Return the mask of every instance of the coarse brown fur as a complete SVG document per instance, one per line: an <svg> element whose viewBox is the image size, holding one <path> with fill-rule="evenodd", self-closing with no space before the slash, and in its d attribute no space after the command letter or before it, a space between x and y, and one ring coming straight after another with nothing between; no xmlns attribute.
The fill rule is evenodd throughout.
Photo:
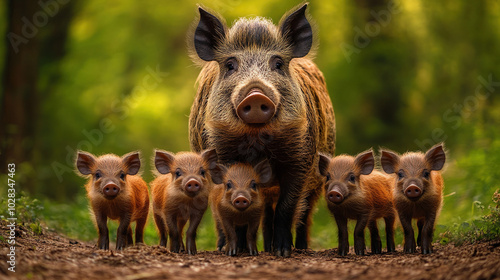
<svg viewBox="0 0 500 280"><path fill-rule="evenodd" d="M191 44L191 53L199 55L205 62L197 80L198 84L198 91L192 106L190 118L190 140L192 150L197 151L208 148L215 148L221 164L229 164L240 162L255 164L267 158L272 165L280 195L275 211L266 211L267 220L274 220L271 228L276 254L289 256L291 247L291 228L294 216L299 215L301 221L297 225L296 248L307 248L309 236L308 232L311 222L312 210L321 193L321 182L316 178L314 167L318 160L317 152L334 153L335 147L335 122L333 110L322 73L309 58L303 57L308 49L299 49L290 42L293 31L285 31L290 16L297 18L305 11L305 5L298 9L294 9L284 16L277 27L264 18L242 19L236 21L232 27L228 28L223 20L200 9L200 13L205 16L205 25L215 25L218 29L212 33L212 50L206 52L207 46L203 45L195 50L195 44ZM276 104L276 113L265 125L248 125L235 114L235 108L251 88L261 88L265 95ZM279 71L268 68L278 56L283 64ZM237 70L227 70L226 64L229 59ZM297 210L302 203L304 211L297 215ZM270 252L270 244L264 248Z"/></svg>
<svg viewBox="0 0 500 280"><path fill-rule="evenodd" d="M147 184L143 180L140 175L132 175L137 173L140 166L140 160L138 152L126 154L121 158L112 154L108 154L97 157L89 153L79 151L77 155L77 160L76 165L79 172L89 179L85 186L95 220L99 233L98 245L100 249L109 249L109 236L107 224L107 219L118 220L120 224L118 228L116 247L118 251L126 246L133 245L132 230L130 223L136 222L135 235L135 243L143 243L143 232L147 220L149 209L149 197ZM118 186L120 190L116 197L112 198L107 197L103 192L103 188L108 185ZM131 172L131 165L136 165L133 167L136 171Z"/></svg>
<svg viewBox="0 0 500 280"><path fill-rule="evenodd" d="M238 163L233 165L227 169L221 166L222 174L216 183L223 183L215 186L211 194L211 205L215 222L219 235L217 245L219 250L222 250L225 244L226 255L236 255L239 251L248 250L250 255L257 255L256 236L259 226L264 208L264 195L263 190L265 181L269 180L271 172L269 164L267 162L256 165L255 170L250 164ZM242 198L250 204L245 209L238 209L235 204L235 199ZM237 228L244 233L241 237L237 235ZM246 240L237 240L242 237Z"/></svg>
<svg viewBox="0 0 500 280"><path fill-rule="evenodd" d="M196 254L196 245L195 241L197 228L208 205L208 198L212 187L211 172L216 161L216 156L210 155L207 151L201 154L186 152L182 152L175 155L165 151L157 150L154 159L154 163L158 170L156 179L151 183L153 204L153 210L155 222L160 236L160 245L166 247L168 238L167 233L170 238L170 251L175 252L183 251L186 248L188 254ZM192 182L189 180L195 180L200 186L198 191L194 192L190 192L186 190L186 185ZM189 220L190 224L187 231L186 247L184 245L182 235L184 226Z"/></svg>
<svg viewBox="0 0 500 280"><path fill-rule="evenodd" d="M386 150L381 150L381 163L383 168L387 173L391 174L395 173L393 180L393 195L394 201L405 236L404 249L405 253L414 253L417 245L421 246L422 254L427 254L432 252L432 241L435 221L438 217L442 207L444 182L440 171L444 165L446 156L443 147L443 143L436 145L430 149L425 154L421 152L408 152L400 156L396 153ZM417 187L422 196L415 198L410 198L405 193L410 186ZM415 241L413 228L411 223L412 219L417 219L418 235L416 244Z"/></svg>
<svg viewBox="0 0 500 280"><path fill-rule="evenodd" d="M339 236L339 255L346 255L349 249L347 227L348 218L357 221L354 234L355 246L355 253L362 256L365 250L364 231L367 224L370 230L372 253L381 253L382 245L377 226L377 219L384 218L386 226L387 252L395 251L394 236L395 211L391 194L392 178L377 171L372 171L374 164L373 152L369 150L360 154L356 157L341 155L331 159L327 156L321 155L319 167L321 174L326 177L325 188L325 197L328 208L333 215L337 223ZM331 191L338 192L343 198L342 202L334 203L328 197Z"/></svg>

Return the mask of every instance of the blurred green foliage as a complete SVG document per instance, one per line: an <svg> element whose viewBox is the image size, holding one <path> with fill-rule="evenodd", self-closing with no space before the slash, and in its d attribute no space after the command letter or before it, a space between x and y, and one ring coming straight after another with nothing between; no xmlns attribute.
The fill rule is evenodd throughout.
<svg viewBox="0 0 500 280"><path fill-rule="evenodd" d="M499 91L500 71L500 2L491 0L477 1L327 1L311 0L309 11L317 26L319 43L315 61L325 76L336 114L337 128L337 153L357 153L370 147L387 147L399 152L427 149L436 142L445 141L448 150L447 167L445 174L445 202L437 231L445 231L447 227L479 216L471 211L475 200L487 206L499 182L500 146L498 125L500 121ZM63 58L55 62L47 60L42 52L37 89L41 92L40 113L36 127L37 147L32 151L33 159L18 165L18 186L44 202L43 217L47 224L75 238L89 240L97 238L83 189L84 180L74 174L74 154L79 148L96 154L113 153L121 155L132 150L142 150L144 175L146 181L152 181L150 158L155 147L175 152L189 149L188 136L188 118L195 91L195 82L199 69L190 60L185 42L186 36L197 14L197 2L220 13L230 23L242 16L265 16L277 23L283 13L301 1L256 0L164 1L159 0L106 2L90 0L76 2ZM313 225L312 247L316 249L336 247L336 227L322 200ZM215 232L208 211L199 230L199 248L212 250L215 246ZM159 242L151 218L146 231L146 242L151 245ZM0 63L4 65L4 53L8 45L0 45ZM6 16L1 16L0 31L6 30ZM5 0L0 6L0 14L7 15Z"/></svg>

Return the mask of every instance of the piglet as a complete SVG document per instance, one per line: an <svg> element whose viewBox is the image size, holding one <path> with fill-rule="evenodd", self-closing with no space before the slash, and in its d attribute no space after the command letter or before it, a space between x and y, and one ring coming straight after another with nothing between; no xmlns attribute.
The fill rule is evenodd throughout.
<svg viewBox="0 0 500 280"><path fill-rule="evenodd" d="M391 189L392 178L377 171L373 171L374 167L374 158L372 149L359 154L355 157L347 155L342 155L332 158L326 155L320 154L319 165L319 173L325 177L324 190L328 208L335 218L338 228L339 247L338 253L343 256L349 252L347 219L357 220L354 232L354 247L356 255L365 255L365 245L364 230L368 224L371 237L371 253L381 253L382 245L377 226L377 220L383 217L385 221L387 244L387 252L395 252L394 233L395 212L392 200Z"/></svg>
<svg viewBox="0 0 500 280"><path fill-rule="evenodd" d="M187 253L193 255L197 253L196 244L195 242L197 229L208 206L208 201L209 193L212 187L211 173L216 168L217 156L215 150L206 150L200 154L189 152L182 152L175 155L169 152L161 150L156 150L153 160L158 173L156 179L151 183L152 191L154 218L160 237L160 245L166 247L168 238L167 233L170 238L170 251L177 253L185 250L182 234L185 225L189 220L189 226L186 233L186 243Z"/></svg>
<svg viewBox="0 0 500 280"><path fill-rule="evenodd" d="M218 249L222 250L224 243L226 247L226 254L230 256L236 255L241 248L241 244L246 244L250 255L258 255L256 241L256 237L264 207L264 199L262 189L266 183L270 182L272 175L272 170L270 165L266 159L253 167L249 164L239 163L232 165L227 168L219 164L220 171L217 176L212 177L214 183L219 184L214 189L211 195L211 205L219 236L218 243ZM240 232L244 230L246 234L237 234L238 229ZM237 240L245 236L247 240Z"/></svg>
<svg viewBox="0 0 500 280"><path fill-rule="evenodd" d="M418 234L417 243L421 248L423 254L433 253L431 244L433 237L434 225L442 207L444 182L440 171L443 167L446 159L446 155L442 143L434 146L428 150L425 154L421 152L409 152L402 155L386 150L381 150L381 164L385 172L389 174L397 174L393 180L393 191L394 201L404 232L404 253L414 253L416 249L412 219L417 219Z"/></svg>
<svg viewBox="0 0 500 280"><path fill-rule="evenodd" d="M108 154L97 157L87 152L79 151L77 154L76 166L79 173L89 179L86 186L87 193L97 226L99 234L98 245L100 249L109 250L109 234L107 224L107 219L119 220L119 225L117 233L116 249L120 250L129 245L133 245L132 230L130 224L136 221L135 234L135 243L143 243L143 232L147 220L149 208L149 197L147 185L144 181L138 174L141 165L139 152L132 152L120 157L113 154Z"/></svg>

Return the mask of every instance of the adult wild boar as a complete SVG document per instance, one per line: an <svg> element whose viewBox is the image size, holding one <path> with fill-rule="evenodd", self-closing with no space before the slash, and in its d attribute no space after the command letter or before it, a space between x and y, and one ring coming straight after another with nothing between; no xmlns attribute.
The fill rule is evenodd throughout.
<svg viewBox="0 0 500 280"><path fill-rule="evenodd" d="M286 13L277 26L267 19L259 17L238 19L230 29L222 18L199 7L199 21L188 41L194 59L203 66L198 78L198 90L190 113L190 141L192 150L199 151L215 147L220 163L246 162L254 165L267 158L272 166L276 182L280 188L280 196L273 214L266 211L266 215L274 215L273 241L265 246L266 251L274 250L276 256L290 256L292 245L292 226L297 209L301 209L300 220L296 227L296 248L307 248L308 238L308 228L311 222L312 209L321 192L321 183L315 174L315 167L318 160L317 152L334 153L335 139L335 125L333 109L322 73L310 59L305 57L311 50L315 38L306 14L307 3Z"/></svg>

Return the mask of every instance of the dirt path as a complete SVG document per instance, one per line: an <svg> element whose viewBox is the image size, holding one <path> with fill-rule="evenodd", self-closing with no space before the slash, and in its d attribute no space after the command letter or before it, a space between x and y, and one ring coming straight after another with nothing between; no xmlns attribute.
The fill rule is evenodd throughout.
<svg viewBox="0 0 500 280"><path fill-rule="evenodd" d="M237 257L228 257L217 252L201 252L194 257L183 254L173 254L158 246L144 246L128 248L122 252L97 250L94 245L68 239L54 233L46 233L41 236L35 236L21 226L16 233L17 250L17 264L15 273L8 271L7 259L8 245L5 241L1 241L0 258L0 279L159 279L220 279L341 279L458 279L500 279L500 244L478 244L455 247L451 245L444 246L435 244L435 253L429 256L417 254L404 255L398 247L398 253L366 256L362 257L351 254L346 257L336 256L336 250L312 251L294 251L292 258L282 259L263 253L256 257L245 255ZM1 223L1 232L4 239L8 232L5 223Z"/></svg>

